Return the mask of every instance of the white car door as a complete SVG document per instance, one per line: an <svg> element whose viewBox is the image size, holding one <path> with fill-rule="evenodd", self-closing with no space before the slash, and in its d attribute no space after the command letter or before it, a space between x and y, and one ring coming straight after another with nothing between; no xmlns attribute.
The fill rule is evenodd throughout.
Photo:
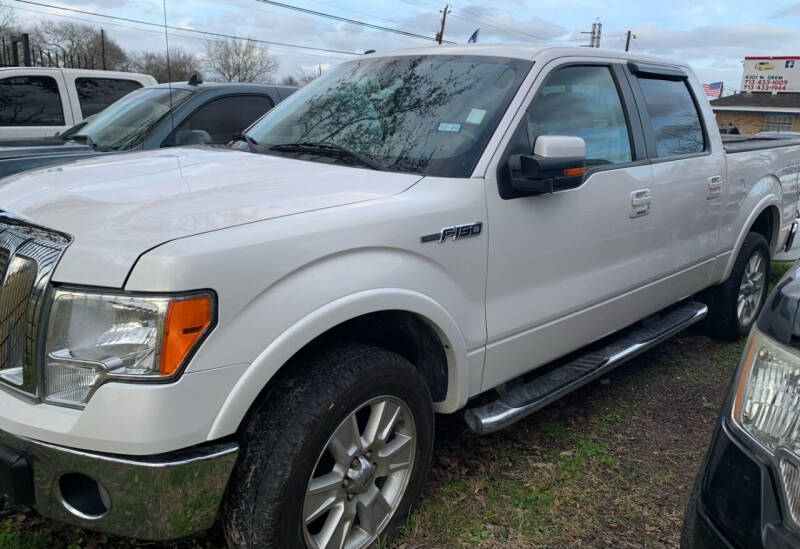
<svg viewBox="0 0 800 549"><path fill-rule="evenodd" d="M668 304L667 295L642 297L646 285L660 275L651 258L657 235L650 213L659 205L652 203L652 168L646 157L642 128L627 76L619 62L591 60L564 59L548 63L537 77L526 104L527 109L517 115L514 133L499 149L486 174L488 216L489 254L486 300L487 347L482 389L486 390L626 326ZM530 154L539 135L561 135L582 137L586 143L587 169L582 183L578 188L536 196L517 195L510 186L509 157L514 154Z"/></svg>
<svg viewBox="0 0 800 549"><path fill-rule="evenodd" d="M26 68L0 71L0 138L23 138L51 136L73 126L73 114L61 70Z"/></svg>

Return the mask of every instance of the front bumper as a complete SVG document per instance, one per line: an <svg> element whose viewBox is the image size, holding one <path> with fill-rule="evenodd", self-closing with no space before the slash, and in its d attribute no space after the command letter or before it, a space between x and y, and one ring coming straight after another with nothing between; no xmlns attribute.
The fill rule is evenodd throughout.
<svg viewBox="0 0 800 549"><path fill-rule="evenodd" d="M77 450L22 438L0 431L0 487L15 508L35 508L41 515L78 526L118 535L150 540L162 540L178 538L207 529L213 524L238 453L238 445L232 442L207 445L155 456L130 457Z"/></svg>
<svg viewBox="0 0 800 549"><path fill-rule="evenodd" d="M693 526L683 549L752 548L788 549L800 547L800 534L785 524L774 470L768 463L757 456L745 445L740 442L723 420L718 428L701 473L702 481L694 510L694 517L685 517Z"/></svg>

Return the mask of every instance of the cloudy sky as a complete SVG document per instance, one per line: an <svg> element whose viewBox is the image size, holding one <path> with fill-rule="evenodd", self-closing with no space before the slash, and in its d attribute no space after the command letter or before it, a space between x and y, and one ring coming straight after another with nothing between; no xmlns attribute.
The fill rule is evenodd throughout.
<svg viewBox="0 0 800 549"><path fill-rule="evenodd" d="M700 0L641 1L637 0L493 0L487 3L474 0L450 0L452 12L448 17L444 39L463 43L475 29L480 28L480 42L554 42L574 45L588 43L586 32L597 17L603 23L602 48L623 49L628 28L636 35L631 49L691 62L703 82L723 80L727 88L740 88L741 60L746 55L800 55L800 2L773 0L758 2L739 0L714 1ZM14 10L25 24L46 18L81 22L102 27L127 50L163 51L167 46L163 30L153 25L163 24L188 30L169 30L169 45L200 53L207 36L192 31L205 31L286 44L265 46L280 63L280 75L327 68L353 56L343 52L362 52L367 49L385 50L431 43L423 39L368 28L253 0L38 0L31 2L0 0L5 6ZM280 0L287 4L427 36L435 35L444 1L426 0ZM51 8L45 4L144 22L136 23ZM337 54L308 48L338 50Z"/></svg>

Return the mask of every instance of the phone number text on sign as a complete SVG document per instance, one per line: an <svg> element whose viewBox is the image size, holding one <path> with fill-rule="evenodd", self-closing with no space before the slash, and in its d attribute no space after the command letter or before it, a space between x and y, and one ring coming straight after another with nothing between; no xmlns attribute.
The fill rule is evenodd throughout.
<svg viewBox="0 0 800 549"><path fill-rule="evenodd" d="M743 90L752 91L786 91L789 83L788 80L782 79L751 79L745 78L743 81Z"/></svg>

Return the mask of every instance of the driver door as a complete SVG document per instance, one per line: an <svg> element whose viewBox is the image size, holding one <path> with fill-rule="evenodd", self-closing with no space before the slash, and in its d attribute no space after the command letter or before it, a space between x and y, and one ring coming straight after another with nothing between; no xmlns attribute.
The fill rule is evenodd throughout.
<svg viewBox="0 0 800 549"><path fill-rule="evenodd" d="M486 304L488 344L482 390L486 390L622 328L663 307L657 298L641 299L641 288L659 276L650 257L654 253L655 233L651 212L657 206L651 196L652 169L645 156L641 126L627 77L620 66L611 63L564 61L550 63L536 79L526 111L522 114L515 131L487 172L489 256ZM530 154L539 135L579 136L586 142L586 170L583 182L578 188L529 197L514 191L507 159L513 154Z"/></svg>

